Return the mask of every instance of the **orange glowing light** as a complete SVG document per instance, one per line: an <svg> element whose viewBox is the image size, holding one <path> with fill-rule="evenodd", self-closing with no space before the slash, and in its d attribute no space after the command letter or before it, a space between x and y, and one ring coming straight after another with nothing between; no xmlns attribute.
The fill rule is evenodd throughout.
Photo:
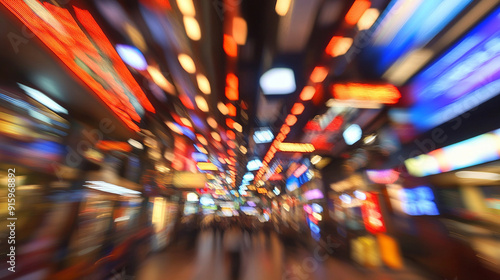
<svg viewBox="0 0 500 280"><path fill-rule="evenodd" d="M226 82L227 86L231 88L238 89L239 83L238 77L233 73L228 73L226 77Z"/></svg>
<svg viewBox="0 0 500 280"><path fill-rule="evenodd" d="M307 143L281 143L278 147L279 150L283 152L301 152L306 153L315 151L315 147L311 144Z"/></svg>
<svg viewBox="0 0 500 280"><path fill-rule="evenodd" d="M236 155L234 151L233 150L229 150L227 151L228 155L229 155L233 157L237 156Z"/></svg>
<svg viewBox="0 0 500 280"><path fill-rule="evenodd" d="M295 103L291 110L291 113L294 115L299 115L303 113L301 112L303 112L305 108L303 104L301 103Z"/></svg>
<svg viewBox="0 0 500 280"><path fill-rule="evenodd" d="M228 141L227 143L228 147L232 148L232 149L236 148L235 142L233 141Z"/></svg>
<svg viewBox="0 0 500 280"><path fill-rule="evenodd" d="M226 134L229 139L234 140L236 137L235 133L233 131L229 130L226 132Z"/></svg>
<svg viewBox="0 0 500 280"><path fill-rule="evenodd" d="M194 105L188 96L184 94L179 95L179 97L182 104L187 108L191 110L193 110L195 109Z"/></svg>
<svg viewBox="0 0 500 280"><path fill-rule="evenodd" d="M305 86L300 95L300 99L303 101L307 101L311 100L314 96L316 92L315 88L312 86Z"/></svg>
<svg viewBox="0 0 500 280"><path fill-rule="evenodd" d="M288 125L284 124L281 128L280 131L282 134L287 135L288 135L288 134L290 131L290 127Z"/></svg>
<svg viewBox="0 0 500 280"><path fill-rule="evenodd" d="M133 78L125 65L118 55L109 41L88 11L74 8L76 17L87 33L85 33L68 10L46 3L42 4L50 16L52 23L42 20L24 1L3 1L2 3L27 27L82 81L111 109L116 116L120 119L131 129L135 131L141 131L133 120L139 122L140 118L130 101L130 97L125 94L126 89L136 96L138 102L147 110L153 112L155 111L151 104ZM100 76L106 84L95 79L88 71L94 72L96 76ZM80 66L85 64L85 69Z"/></svg>
<svg viewBox="0 0 500 280"><path fill-rule="evenodd" d="M96 148L97 148L104 151L114 151L129 152L133 149L132 148L127 142L109 141L105 141L101 140L96 143Z"/></svg>
<svg viewBox="0 0 500 280"><path fill-rule="evenodd" d="M334 84L332 87L333 96L337 99L344 100L369 101L377 103L388 104L394 104L398 102L401 97L401 93L399 91L395 86L390 84L380 85L365 84L355 83L348 83L346 84Z"/></svg>
<svg viewBox="0 0 500 280"><path fill-rule="evenodd" d="M239 93L237 89L229 87L226 87L225 92L225 94L228 100L235 101L239 99Z"/></svg>
<svg viewBox="0 0 500 280"><path fill-rule="evenodd" d="M297 117L293 115L288 115L286 119L285 120L285 124L289 126L293 126L297 121Z"/></svg>
<svg viewBox="0 0 500 280"><path fill-rule="evenodd" d="M233 37L229 35L225 34L224 33L223 40L223 48L226 54L231 57L235 57L237 56L238 48L237 44Z"/></svg>
<svg viewBox="0 0 500 280"><path fill-rule="evenodd" d="M351 7L347 13L345 17L345 20L347 24L351 25L355 25L361 17L366 10L371 7L371 2L367 0L356 0Z"/></svg>
<svg viewBox="0 0 500 280"><path fill-rule="evenodd" d="M226 106L228 110L228 115L231 116L235 117L237 113L237 109L233 104L229 103L227 103Z"/></svg>
<svg viewBox="0 0 500 280"><path fill-rule="evenodd" d="M203 171L218 171L218 169L216 165L210 162L198 162L197 165L198 169L199 169Z"/></svg>
<svg viewBox="0 0 500 280"><path fill-rule="evenodd" d="M233 129L234 127L234 125L235 121L229 118L226 119L226 124L228 128Z"/></svg>
<svg viewBox="0 0 500 280"><path fill-rule="evenodd" d="M324 81L328 74L328 70L324 67L320 66L316 66L318 67L315 67L312 73L311 72L310 80L315 83L320 83Z"/></svg>

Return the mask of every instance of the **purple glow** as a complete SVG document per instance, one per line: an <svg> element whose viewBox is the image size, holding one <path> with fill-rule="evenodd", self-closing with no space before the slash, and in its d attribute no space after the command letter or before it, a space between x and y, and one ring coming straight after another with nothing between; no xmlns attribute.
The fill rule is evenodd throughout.
<svg viewBox="0 0 500 280"><path fill-rule="evenodd" d="M500 9L497 10L470 32L460 41L428 68L418 75L411 84L411 90L415 103L411 111L412 122L421 130L426 130L441 124L487 101L500 93L498 89L500 77L500 32L498 28L500 24Z"/></svg>
<svg viewBox="0 0 500 280"><path fill-rule="evenodd" d="M248 206L255 207L256 205L257 204L252 201L247 201Z"/></svg>
<svg viewBox="0 0 500 280"><path fill-rule="evenodd" d="M313 190L306 191L303 195L307 200L311 200L320 199L324 198L324 196L321 190L317 189L313 189Z"/></svg>

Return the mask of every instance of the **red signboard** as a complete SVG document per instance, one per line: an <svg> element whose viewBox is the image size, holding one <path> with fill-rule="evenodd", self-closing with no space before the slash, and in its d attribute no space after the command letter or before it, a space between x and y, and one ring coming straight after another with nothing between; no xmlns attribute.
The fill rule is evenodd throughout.
<svg viewBox="0 0 500 280"><path fill-rule="evenodd" d="M376 194L372 192L366 192L366 199L362 205L361 208L364 224L367 231L373 234L382 233L386 232L386 228L380 208L380 205Z"/></svg>

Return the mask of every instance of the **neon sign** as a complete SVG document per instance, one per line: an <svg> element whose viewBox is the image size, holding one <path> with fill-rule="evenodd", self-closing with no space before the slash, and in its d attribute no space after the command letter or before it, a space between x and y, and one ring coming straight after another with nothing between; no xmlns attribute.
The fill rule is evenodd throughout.
<svg viewBox="0 0 500 280"><path fill-rule="evenodd" d="M410 89L416 104L410 110L412 121L417 128L423 131L434 127L452 119L498 95L500 84L500 29L500 8L493 13L433 64L420 74L415 77Z"/></svg>
<svg viewBox="0 0 500 280"><path fill-rule="evenodd" d="M405 160L405 165L409 173L414 176L420 177L442 173L480 164L500 159L500 129L471 138L461 142L439 149L430 152L416 157Z"/></svg>
<svg viewBox="0 0 500 280"><path fill-rule="evenodd" d="M375 193L370 192L366 192L366 199L362 205L361 210L365 227L367 231L373 234L382 233L386 232L386 227L382 215L379 202L377 197Z"/></svg>
<svg viewBox="0 0 500 280"><path fill-rule="evenodd" d="M430 187L426 186L421 186L411 189L404 189L404 191L400 192L400 197L402 209L405 213L412 216L425 215L440 215L436 205L434 196L433 192Z"/></svg>

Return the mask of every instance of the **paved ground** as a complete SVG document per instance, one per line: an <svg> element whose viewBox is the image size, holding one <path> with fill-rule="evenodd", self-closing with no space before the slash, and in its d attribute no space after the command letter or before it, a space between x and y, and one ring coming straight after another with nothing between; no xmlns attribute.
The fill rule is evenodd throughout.
<svg viewBox="0 0 500 280"><path fill-rule="evenodd" d="M322 257L318 254L314 254L303 249L285 248L275 235L267 240L264 235L260 234L251 237L246 235L241 243L243 248L241 256L241 265L239 269L239 280L300 280L317 279L326 280L330 279L341 280L373 279L378 280L420 280L425 278L407 270L398 272L383 270L365 270L348 263L329 257ZM154 255L144 262L137 275L134 279L147 280L173 279L178 280L231 280L231 260L238 257L229 254L218 234L215 239L212 232L203 232L198 238L197 242L190 249L180 246L169 248L166 252Z"/></svg>

